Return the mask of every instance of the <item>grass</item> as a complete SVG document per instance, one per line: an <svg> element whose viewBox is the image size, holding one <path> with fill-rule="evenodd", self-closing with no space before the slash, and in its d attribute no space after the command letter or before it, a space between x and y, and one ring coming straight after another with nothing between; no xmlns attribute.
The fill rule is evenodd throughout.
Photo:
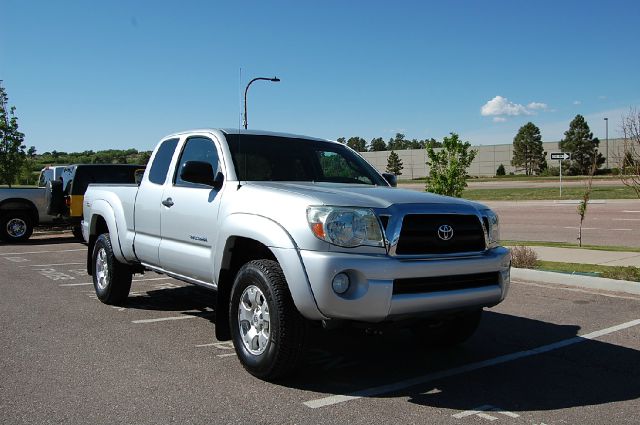
<svg viewBox="0 0 640 425"><path fill-rule="evenodd" d="M481 177L477 178L473 177L466 180L469 182L485 182L508 181L529 181L533 182L546 181L558 181L560 176L537 176L515 175L505 175L507 176ZM418 178L410 179L399 178L397 183L426 183L426 177L422 177ZM620 176L606 175L598 175L593 177L594 180L620 180ZM587 180L588 176L562 176L563 181L578 181Z"/></svg>
<svg viewBox="0 0 640 425"><path fill-rule="evenodd" d="M581 187L567 187L563 188L563 195L561 199L559 196L559 188L556 187L552 188L515 188L493 189L466 189L461 196L466 199L475 200L493 201L526 200L571 200L580 199L584 196L585 189ZM592 188L591 199L595 200L608 199L637 199L637 194L632 188L625 186L596 186Z"/></svg>
<svg viewBox="0 0 640 425"><path fill-rule="evenodd" d="M622 280L640 282L640 268L634 267L609 266L556 262L544 261L538 261L537 270L551 271L568 273L591 274L601 277Z"/></svg>
<svg viewBox="0 0 640 425"><path fill-rule="evenodd" d="M543 246L563 248L567 248L586 249L606 251L625 252L640 252L640 248L633 247L615 246L591 245L582 244L582 248L576 244L561 242L533 241L524 241L502 240L501 244L505 246Z"/></svg>

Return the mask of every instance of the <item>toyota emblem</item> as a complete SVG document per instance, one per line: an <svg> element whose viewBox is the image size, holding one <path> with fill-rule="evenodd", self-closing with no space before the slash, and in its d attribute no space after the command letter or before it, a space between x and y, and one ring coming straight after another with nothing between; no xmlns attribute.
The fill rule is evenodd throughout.
<svg viewBox="0 0 640 425"><path fill-rule="evenodd" d="M453 236L454 231L453 230L452 226L446 224L439 226L439 227L437 232L438 236L441 240L446 241L450 240Z"/></svg>

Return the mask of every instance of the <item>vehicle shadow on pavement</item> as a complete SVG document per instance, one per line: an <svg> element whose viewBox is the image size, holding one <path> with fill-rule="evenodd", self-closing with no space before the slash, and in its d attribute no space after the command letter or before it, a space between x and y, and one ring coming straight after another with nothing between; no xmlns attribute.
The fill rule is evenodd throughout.
<svg viewBox="0 0 640 425"><path fill-rule="evenodd" d="M79 247L84 246L83 242L76 238L72 236L62 236L58 237L34 238L21 242L15 243L11 243L0 241L0 246L10 246L14 247L29 246L52 245L63 244L77 243Z"/></svg>
<svg viewBox="0 0 640 425"><path fill-rule="evenodd" d="M216 293L195 286L167 287L163 287L163 284L156 284L160 288L140 292L136 291L135 281L131 293L122 307L130 309L173 312L180 311L190 312L184 314L199 315L198 313L190 313L195 310L209 313L205 316L213 322L215 322L215 314L211 314L215 307L216 299Z"/></svg>
<svg viewBox="0 0 640 425"><path fill-rule="evenodd" d="M455 373L446 378L423 380L421 384L374 397L407 397L409 402L420 405L458 410L466 410L487 405L495 406L508 411L543 411L637 399L640 395L640 351L596 340L584 341L545 353L534 355L463 373ZM445 349L426 349L421 347L408 330L398 330L389 334L371 335L356 331L312 332L311 344L300 372L292 379L278 383L283 386L330 394L346 394L416 378L535 348L576 337L580 327L554 324L505 314L486 311L477 334L460 347Z"/></svg>

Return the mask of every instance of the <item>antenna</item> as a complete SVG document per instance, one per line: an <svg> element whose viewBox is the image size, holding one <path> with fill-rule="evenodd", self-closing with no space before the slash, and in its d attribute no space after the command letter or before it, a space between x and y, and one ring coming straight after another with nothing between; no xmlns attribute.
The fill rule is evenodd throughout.
<svg viewBox="0 0 640 425"><path fill-rule="evenodd" d="M239 104L238 127L238 143L237 150L238 158L240 161L241 147L241 131L243 120L242 110L243 110L242 76L242 70L241 66L239 70L238 93ZM243 174L246 175L246 154L243 163ZM236 176L238 180L237 191L242 187L241 183L240 176Z"/></svg>

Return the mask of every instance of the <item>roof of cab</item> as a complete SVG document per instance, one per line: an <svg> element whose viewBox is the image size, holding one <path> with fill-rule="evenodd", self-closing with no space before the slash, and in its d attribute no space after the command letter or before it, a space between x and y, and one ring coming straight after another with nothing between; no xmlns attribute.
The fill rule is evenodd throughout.
<svg viewBox="0 0 640 425"><path fill-rule="evenodd" d="M261 130L252 130L225 128L203 128L201 129L196 129L178 132L165 137L165 139L170 137L183 135L185 134L203 132L207 132L211 133L220 132L224 134L235 135L260 135L281 137L313 140L315 141L332 142L337 143L337 142L315 137L281 132L276 132Z"/></svg>

